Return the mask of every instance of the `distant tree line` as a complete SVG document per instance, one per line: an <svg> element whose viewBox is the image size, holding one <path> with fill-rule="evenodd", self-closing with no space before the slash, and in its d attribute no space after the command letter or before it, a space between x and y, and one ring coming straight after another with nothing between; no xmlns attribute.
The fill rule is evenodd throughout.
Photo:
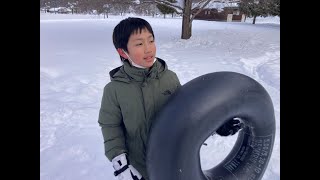
<svg viewBox="0 0 320 180"><path fill-rule="evenodd" d="M157 4L156 6L164 16L165 19L165 15L168 14L172 14L172 18L173 16L173 14L178 12L173 8L166 5L161 4ZM168 0L168 2L174 3L178 2L175 0Z"/></svg>
<svg viewBox="0 0 320 180"><path fill-rule="evenodd" d="M238 3L241 11L249 17L253 17L253 23L254 25L257 16L280 16L280 0L40 0L40 8L47 10L48 9L58 7L66 7L70 9L72 13L98 14L99 15L104 14L104 17L108 18L108 14L113 14L122 15L126 13L135 13L141 15L153 15L161 13L165 16L167 14L177 14L182 17L182 26L181 39L189 39L192 35L192 23L197 14L198 14L211 2Z"/></svg>
<svg viewBox="0 0 320 180"><path fill-rule="evenodd" d="M40 0L40 8L47 10L51 8L64 7L69 8L72 13L90 14L94 13L99 15L104 14L107 18L110 13L119 15L123 15L126 13L134 13L142 15L150 15L154 16L156 13L160 13L159 9L156 7L156 3L154 1L138 0L140 1L134 0Z"/></svg>
<svg viewBox="0 0 320 180"><path fill-rule="evenodd" d="M246 14L247 16L252 17L253 17L253 24L255 24L256 17L259 16L264 16L262 17L271 16L279 16L280 18L280 0L241 0L239 3L240 11Z"/></svg>

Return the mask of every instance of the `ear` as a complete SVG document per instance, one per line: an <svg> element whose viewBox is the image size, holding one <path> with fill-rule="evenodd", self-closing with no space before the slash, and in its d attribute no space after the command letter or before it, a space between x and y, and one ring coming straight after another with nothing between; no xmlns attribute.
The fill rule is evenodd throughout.
<svg viewBox="0 0 320 180"><path fill-rule="evenodd" d="M125 54L123 49L119 48L118 47L117 51L120 56L126 59L128 59L128 56Z"/></svg>

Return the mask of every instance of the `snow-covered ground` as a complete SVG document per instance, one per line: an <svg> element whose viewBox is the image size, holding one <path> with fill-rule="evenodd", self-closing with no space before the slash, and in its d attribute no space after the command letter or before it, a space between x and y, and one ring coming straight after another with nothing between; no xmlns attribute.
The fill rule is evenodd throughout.
<svg viewBox="0 0 320 180"><path fill-rule="evenodd" d="M97 122L103 89L104 85L110 81L108 72L112 69L121 65L119 57L116 52L112 43L112 32L115 25L127 16L111 16L107 19L93 15L58 14L40 13L40 179L45 180L85 180L92 179L97 180L114 179L112 166L104 154L103 140L100 128ZM220 22L193 20L193 36L188 40L181 40L181 18L162 18L142 17L150 23L154 30L157 48L157 56L167 61L169 68L176 72L182 84L204 74L219 71L232 71L245 74L255 79L264 86L272 98L275 110L276 120L276 136L273 152L263 180L275 180L280 179L280 22L279 18L257 18L256 24L252 25L249 18L246 23L234 22ZM222 137L215 135L207 139L207 146L203 146L200 151L202 169L208 169L219 163L230 151L238 136Z"/></svg>

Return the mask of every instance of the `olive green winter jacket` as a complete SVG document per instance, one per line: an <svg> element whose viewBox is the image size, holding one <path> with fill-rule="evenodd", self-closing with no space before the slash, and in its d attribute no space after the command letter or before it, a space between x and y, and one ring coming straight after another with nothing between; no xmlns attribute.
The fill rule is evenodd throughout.
<svg viewBox="0 0 320 180"><path fill-rule="evenodd" d="M122 153L127 153L128 155L129 161L142 175L145 179L148 179L146 168L146 147L148 134L152 121L153 117L166 102L171 95L181 86L177 76L175 73L169 70L165 62L158 57L153 66L149 69L142 69L131 66L128 61L124 61L123 65L110 71L111 82L105 86L101 104L98 123L101 127L104 140L105 154L110 161L116 156Z"/></svg>

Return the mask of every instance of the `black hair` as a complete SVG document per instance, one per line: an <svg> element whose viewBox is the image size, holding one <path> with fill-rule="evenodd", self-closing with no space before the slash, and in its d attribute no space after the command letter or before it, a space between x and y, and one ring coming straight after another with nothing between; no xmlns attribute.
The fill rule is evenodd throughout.
<svg viewBox="0 0 320 180"><path fill-rule="evenodd" d="M113 33L112 40L113 38L113 43L116 49L120 48L126 50L124 51L128 52L127 45L129 38L133 33L137 33L138 31L140 34L143 29L147 29L152 35L154 39L155 38L154 35L151 25L145 20L140 18L130 17L128 17L120 22L120 23L116 25L113 31Z"/></svg>

